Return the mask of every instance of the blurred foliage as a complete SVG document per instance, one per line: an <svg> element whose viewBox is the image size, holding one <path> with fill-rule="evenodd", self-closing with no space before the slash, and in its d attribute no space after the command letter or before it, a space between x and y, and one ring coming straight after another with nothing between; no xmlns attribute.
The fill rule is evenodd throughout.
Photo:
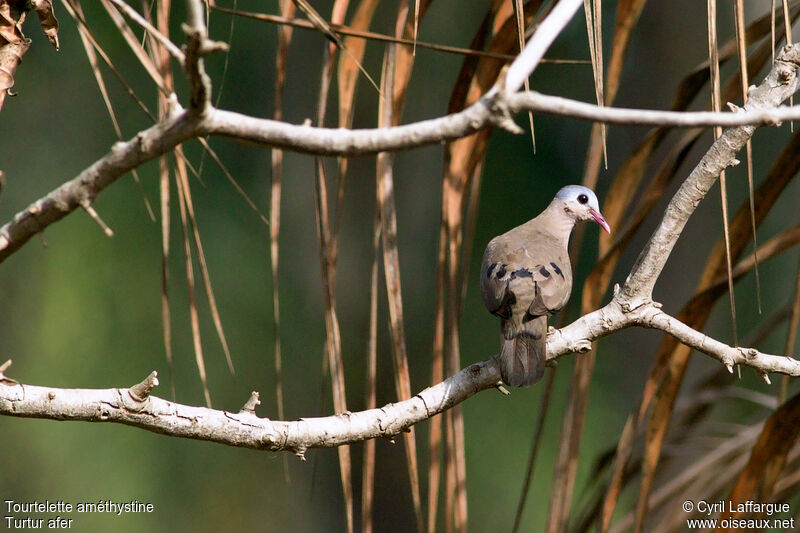
<svg viewBox="0 0 800 533"><path fill-rule="evenodd" d="M335 450L309 451L307 463L290 458L291 483L284 483L281 456L165 437L117 425L54 422L1 417L0 497L17 501L138 501L154 503L154 514L73 516L76 531L342 531L345 526ZM156 369L163 383L154 394L169 397L160 315L160 227L149 219L136 184L128 176L101 194L94 206L116 235L109 240L83 211L68 216L0 265L0 361L15 360L7 375L26 383L71 388L129 387ZM34 42L16 74L15 97L8 99L0 117L0 165L8 180L0 201L0 220L5 221L103 155L116 139L72 21L56 5L62 51L56 53L34 26L26 31ZM230 376L203 297L198 296L213 407L237 411L255 389L262 393L258 415L276 418L273 375L268 230L206 156L201 179L190 181L211 276L237 373ZM281 258L284 383L287 419L331 413L330 386L322 381L323 313L313 195L313 160L306 155L285 154ZM485 242L539 212L560 186L580 180L591 125L549 116L536 116L538 154L530 154L530 138L494 132L484 168L482 200L470 269L474 278ZM471 531L511 529L542 388L535 387L505 396L487 391L465 403L466 456ZM440 196L442 147L429 147L397 154L394 170L412 390L429 384ZM629 51L617 105L666 108L681 76L705 58L704 11L695 1L648 3ZM352 159L342 212L337 289L350 410L362 408L374 189L374 157ZM660 339L653 331L625 331L601 341L580 456L593 459L615 444ZM237 18L220 107L266 117L272 112L276 27ZM693 217L656 289L656 297L672 312L689 297L703 266L696 251L708 249L720 234L718 195L712 193ZM204 404L192 348L178 211L172 213L171 296L177 402ZM410 531L415 526L401 441L377 443L376 531ZM462 59L418 47L403 123L443 114ZM324 37L295 29L284 100L284 119L295 124L314 116ZM435 1L420 28L420 39L467 47L483 16L484 3ZM223 161L264 214L269 206L270 152L210 138ZM489 358L497 347L497 323L481 306L475 283L469 283L461 324L463 364ZM86 17L116 65L152 109L157 98L145 74L96 3L85 2ZM522 529L543 528L560 426L558 414L548 420ZM544 65L531 78L534 90L590 101L594 98L590 65ZM797 265L794 251L761 265L764 312L783 305ZM386 306L381 292L378 365L378 404L394 401ZM644 134L642 127L609 129L609 171L602 171L598 191L602 197L609 177ZM587 59L586 30L578 16L547 56ZM110 94L127 137L149 122L109 76ZM792 184L758 233L767 237L797 217L798 184ZM754 140L756 175L760 176L789 134L784 129L759 131ZM744 335L758 327L752 278L737 287L740 328ZM360 83L354 127L376 125L377 95L367 83ZM550 412L562 413L575 356L561 358ZM596 255L596 229L591 229L574 267L576 281L584 280ZM730 343L730 320L724 300L705 331ZM158 166L152 162L139 170L145 195L158 205ZM734 168L729 179L732 206L746 198L745 174ZM391 32L395 6L379 5L373 30ZM212 12L211 38L227 40L231 18ZM371 73L379 73L383 44L369 43L364 64ZM579 465L576 502L594 476L591 459ZM719 364L699 356L689 368L689 384ZM218 91L226 57L210 56L207 66ZM239 0L238 9L277 13L277 4ZM746 370L740 386L771 394L775 392ZM752 417L753 409L725 401L727 419ZM765 351L782 352L783 327L758 346ZM624 255L614 280L621 283L636 254ZM630 248L637 251L656 221L650 219ZM183 6L177 3L172 38L182 43L179 25ZM203 156L194 141L185 147L195 165ZM353 446L355 472L360 470L362 445ZM330 1L314 1L319 13L330 13ZM418 427L418 442L427 442L427 422ZM421 463L427 465L427 448L421 446ZM184 101L186 83L176 79ZM570 306L568 320L577 316L577 306Z"/></svg>

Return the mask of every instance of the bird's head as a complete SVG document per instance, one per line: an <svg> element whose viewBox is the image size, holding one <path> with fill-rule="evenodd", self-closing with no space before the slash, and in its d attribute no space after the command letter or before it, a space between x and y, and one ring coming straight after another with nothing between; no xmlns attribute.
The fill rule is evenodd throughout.
<svg viewBox="0 0 800 533"><path fill-rule="evenodd" d="M600 212L598 199L593 191L586 187L578 185L568 185L559 190L555 197L562 200L566 212L576 221L588 221L593 220L601 226L606 232L611 233L610 227Z"/></svg>

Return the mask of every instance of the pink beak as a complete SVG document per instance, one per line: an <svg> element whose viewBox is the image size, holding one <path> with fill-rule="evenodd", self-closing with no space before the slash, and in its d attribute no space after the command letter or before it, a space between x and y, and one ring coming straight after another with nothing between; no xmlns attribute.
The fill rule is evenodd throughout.
<svg viewBox="0 0 800 533"><path fill-rule="evenodd" d="M595 220L607 233L611 233L610 227L602 215L598 212L594 210L590 209L589 211L592 216Z"/></svg>

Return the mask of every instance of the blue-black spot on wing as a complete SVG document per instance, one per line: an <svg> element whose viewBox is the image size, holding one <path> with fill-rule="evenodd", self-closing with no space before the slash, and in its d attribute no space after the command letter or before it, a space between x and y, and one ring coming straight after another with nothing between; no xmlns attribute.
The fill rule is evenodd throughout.
<svg viewBox="0 0 800 533"><path fill-rule="evenodd" d="M521 278L532 278L533 275L531 271L525 268L521 268L512 272L511 271L510 279Z"/></svg>

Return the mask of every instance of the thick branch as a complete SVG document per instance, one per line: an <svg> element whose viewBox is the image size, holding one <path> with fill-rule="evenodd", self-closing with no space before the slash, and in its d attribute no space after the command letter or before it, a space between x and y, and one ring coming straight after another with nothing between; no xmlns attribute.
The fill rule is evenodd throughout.
<svg viewBox="0 0 800 533"><path fill-rule="evenodd" d="M626 281L620 296L629 304L634 307L650 300L654 286L665 264L687 221L726 167L737 163L735 155L753 135L756 126L748 125L727 129L708 151L683 183L672 199L661 222L642 251ZM760 110L776 107L793 94L798 86L797 70L800 65L800 45L786 45L778 56L765 80L757 87L752 87L748 92L748 100L744 110Z"/></svg>
<svg viewBox="0 0 800 533"><path fill-rule="evenodd" d="M187 36L187 43L184 48L186 57L184 66L186 70L191 88L191 94L189 106L189 110L203 114L211 108L211 81L206 72L203 60L204 56L216 51L228 51L228 44L209 40L207 36L207 29L205 25L205 13L202 2L198 0L187 0L187 23L183 25L183 29Z"/></svg>
<svg viewBox="0 0 800 533"><path fill-rule="evenodd" d="M646 314L637 323L642 326L664 331L672 335L682 343L701 352L720 360L727 368L729 372L733 373L733 366L738 364L756 369L769 384L767 373L776 372L794 376L800 376L800 361L793 358L780 355L765 354L753 348L732 347L693 329L676 318L658 309L651 307Z"/></svg>
<svg viewBox="0 0 800 533"><path fill-rule="evenodd" d="M274 451L291 451L302 457L307 448L328 448L375 438L392 438L416 423L438 414L482 390L494 387L500 380L499 370L491 360L470 366L441 383L426 389L410 399L367 411L286 422L260 418L247 408L237 413L179 404L141 393L142 389L150 388L156 376L130 389L61 389L26 385L0 380L0 414L23 417L120 423L171 436L211 441L227 445Z"/></svg>
<svg viewBox="0 0 800 533"><path fill-rule="evenodd" d="M750 367L762 375L774 372L794 376L800 376L800 361L783 355L766 354L752 348L733 347L707 336L661 310L660 305L652 301L648 301L634 308L630 307L618 292L609 304L578 319L569 325L559 330L552 330L548 338L548 359L554 359L571 352L584 352L589 350L592 342L611 333L630 327L637 326L660 330L673 336L682 343L720 361L730 370L737 364Z"/></svg>
<svg viewBox="0 0 800 533"><path fill-rule="evenodd" d="M201 125L204 135L221 135L267 147L273 147L319 155L353 156L415 148L464 137L491 126L498 125L509 114L531 111L611 124L651 126L697 127L708 126L778 125L788 120L800 120L800 106L761 109L748 107L736 112L680 112L604 107L531 91L493 98L485 98L460 112L442 117L390 128L348 130L340 128L322 128L257 118L229 111L214 109Z"/></svg>
<svg viewBox="0 0 800 533"><path fill-rule="evenodd" d="M302 458L308 448L329 448L376 438L392 438L412 426L448 409L481 391L498 386L501 376L493 358L467 367L439 384L427 388L411 398L376 409L294 421L274 421L254 415L259 396L255 392L238 413L179 404L149 395L158 382L154 372L141 383L127 389L60 389L20 384L3 375L0 367L0 415L50 419L122 423L170 436L210 441L228 445L273 451L291 451ZM594 340L626 327L639 326L665 331L686 344L723 362L730 371L735 363L751 367L765 376L772 371L800 377L800 361L784 356L765 354L753 349L730 347L695 330L664 312L653 301L631 310L620 304L615 297L608 305L582 317L561 330L552 330L548 338L547 359L555 359L568 353L587 351Z"/></svg>
<svg viewBox="0 0 800 533"><path fill-rule="evenodd" d="M509 113L529 110L542 110L566 116L619 123L684 126L746 124L773 124L777 121L800 118L800 106L782 109L755 107L751 96L745 111L734 113L686 113L604 108L531 92L484 98L461 112L443 117L390 128L352 130L295 125L211 108L200 118L193 119L178 111L163 122L143 131L126 143L117 143L110 152L76 177L19 213L0 229L0 263L34 235L80 206L83 199L93 199L107 186L128 171L169 151L186 139L210 135L221 135L267 147L274 147L321 155L357 155L414 148L463 137L495 124L507 124ZM715 181L717 174L703 168L702 179ZM728 148L726 153L733 155L736 151Z"/></svg>
<svg viewBox="0 0 800 533"><path fill-rule="evenodd" d="M267 119L261 119L229 111L212 109L200 125L202 135L221 135L267 147L279 148L319 155L342 155L347 156L372 154L383 151L394 151L424 146L467 136L491 125L504 114L500 108L487 99L482 100L460 112L442 117L394 127L384 128L349 130L341 128L327 128L298 125Z"/></svg>

